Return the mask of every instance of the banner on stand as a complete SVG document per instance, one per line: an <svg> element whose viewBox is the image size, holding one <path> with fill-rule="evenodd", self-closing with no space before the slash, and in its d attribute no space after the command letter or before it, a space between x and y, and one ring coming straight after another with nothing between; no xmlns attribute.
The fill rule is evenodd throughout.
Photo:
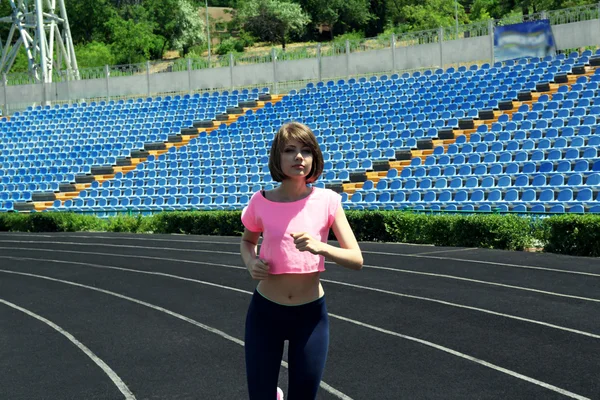
<svg viewBox="0 0 600 400"><path fill-rule="evenodd" d="M542 58L546 56L552 56L556 55L556 46L550 23L548 19L496 27L494 31L494 57L495 61L502 61L527 57L537 57Z"/></svg>

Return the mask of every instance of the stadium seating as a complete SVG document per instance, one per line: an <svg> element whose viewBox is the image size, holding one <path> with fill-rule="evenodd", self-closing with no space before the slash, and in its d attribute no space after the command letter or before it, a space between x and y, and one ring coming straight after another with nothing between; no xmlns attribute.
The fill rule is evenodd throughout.
<svg viewBox="0 0 600 400"><path fill-rule="evenodd" d="M210 120L243 102L259 97L259 90L245 92L219 93L189 96L170 96L134 100L76 104L59 107L31 107L23 113L16 113L8 121L6 117L0 125L0 206L2 210L11 210L15 204L38 199L52 197L51 193L60 191L62 185L78 183L77 177L93 174L94 168L118 165L135 151L144 148L147 143L167 142L170 136L179 135L183 128L193 125L194 121Z"/></svg>
<svg viewBox="0 0 600 400"><path fill-rule="evenodd" d="M571 212L600 212L600 88L600 70L588 66L599 57L589 52L484 65L310 84L275 101L265 103L214 128L197 128L184 142L146 153L141 163L126 164L150 143L166 143L198 121L211 120L246 101L258 99L261 93L249 91L110 102L30 109L0 124L0 210L11 210L26 202L43 205L27 209L112 213L129 210L146 212L187 209L240 209L257 189L274 187L266 165L271 140L281 124L292 119L308 124L317 135L325 157L325 171L317 185L341 191L346 209L424 209L458 211ZM113 174L97 174L104 166ZM77 189L74 196L59 191ZM89 182L77 181L87 174Z"/></svg>

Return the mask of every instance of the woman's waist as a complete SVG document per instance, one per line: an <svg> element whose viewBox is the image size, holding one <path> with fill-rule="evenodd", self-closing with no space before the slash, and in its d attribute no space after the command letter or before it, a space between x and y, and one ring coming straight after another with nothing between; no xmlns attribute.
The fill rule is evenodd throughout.
<svg viewBox="0 0 600 400"><path fill-rule="evenodd" d="M257 288L262 295L275 302L285 304L300 304L309 302L317 299L323 296L324 292L319 280L320 272L305 274L284 274L274 275L270 274L267 279L260 281Z"/></svg>

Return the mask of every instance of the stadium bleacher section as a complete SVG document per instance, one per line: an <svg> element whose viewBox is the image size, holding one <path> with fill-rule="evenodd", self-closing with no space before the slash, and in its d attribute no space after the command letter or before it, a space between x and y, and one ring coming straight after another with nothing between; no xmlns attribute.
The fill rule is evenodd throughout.
<svg viewBox="0 0 600 400"><path fill-rule="evenodd" d="M274 186L267 168L270 141L281 124L292 119L308 124L317 134L326 160L325 171L317 185L343 192L344 207L356 209L427 209L452 211L581 212L600 212L600 88L600 53L587 52L553 57L502 62L490 65L432 70L377 77L320 82L282 96L272 96L264 91L241 91L35 108L4 119L0 126L0 210L100 212L177 210L182 209L240 209L255 190Z"/></svg>

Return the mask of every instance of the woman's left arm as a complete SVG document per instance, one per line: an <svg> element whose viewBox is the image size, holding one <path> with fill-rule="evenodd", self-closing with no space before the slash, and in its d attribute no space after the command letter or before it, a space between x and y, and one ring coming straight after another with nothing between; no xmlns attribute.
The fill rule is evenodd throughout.
<svg viewBox="0 0 600 400"><path fill-rule="evenodd" d="M306 233L291 234L295 241L296 247L301 251L309 251L314 254L323 255L328 261L332 261L344 267L354 270L358 270L362 269L363 263L362 253L351 227L350 226L342 206L340 205L336 212L334 221L332 225L332 229L341 247L334 246L318 241Z"/></svg>

